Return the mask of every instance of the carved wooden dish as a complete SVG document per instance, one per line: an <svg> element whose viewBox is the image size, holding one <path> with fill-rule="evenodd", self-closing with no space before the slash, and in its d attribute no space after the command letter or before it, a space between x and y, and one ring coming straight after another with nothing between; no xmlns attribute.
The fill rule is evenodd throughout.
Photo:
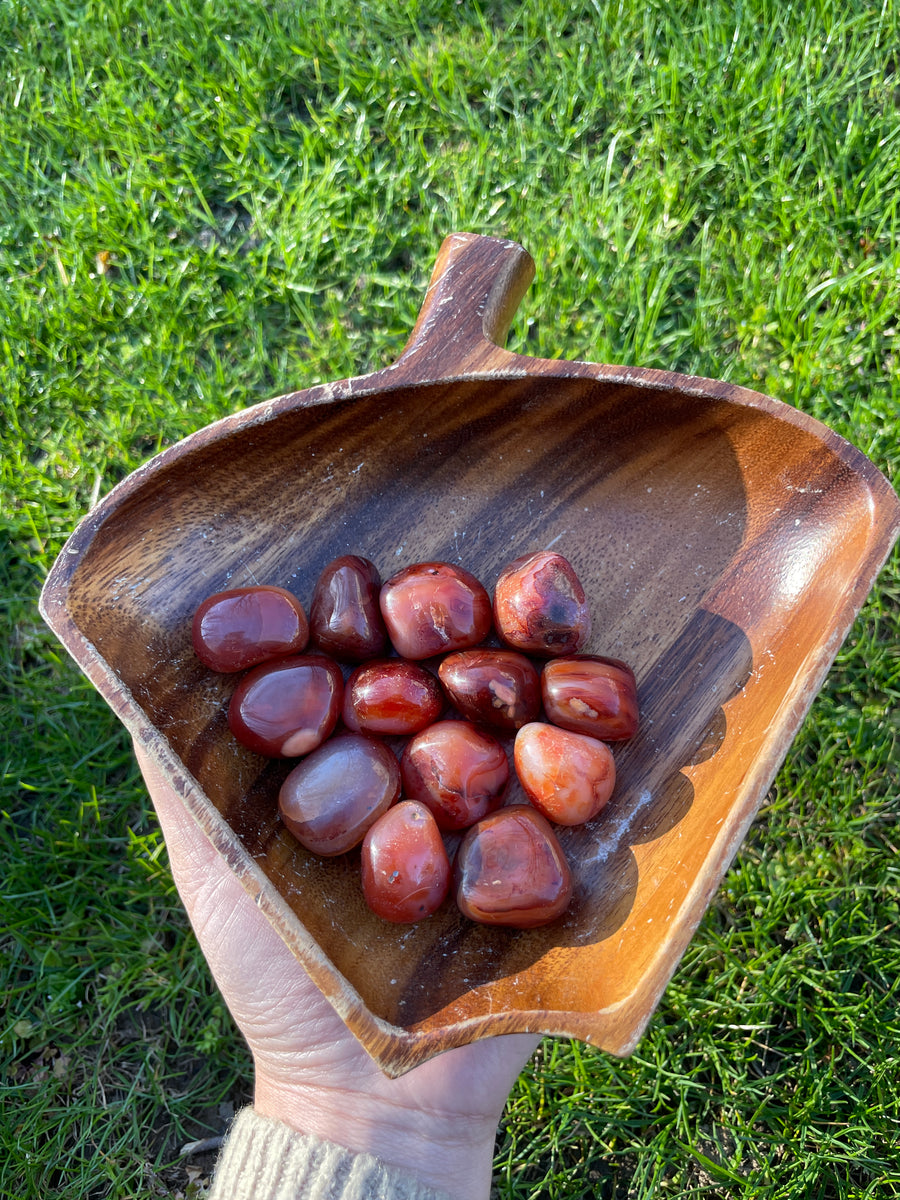
<svg viewBox="0 0 900 1200"><path fill-rule="evenodd" d="M48 577L41 604L45 619L138 741L154 756L208 835L383 1071L395 1075L452 1046L507 1032L530 1031L578 1037L622 1056L633 1048L768 788L900 529L900 503L885 479L864 456L820 423L772 399L730 384L657 371L520 357L498 348L534 268L521 246L471 235L452 235L443 245L419 320L397 364L376 373L280 397L215 423L161 454L116 487L78 526ZM264 582L286 586L308 604L320 568L341 553L365 554L387 575L403 565L432 558L459 562L491 588L502 565L530 549L554 547L572 561L593 601L594 633L587 650L627 660L637 673L642 714L640 735L615 750L619 780L612 802L592 824L561 833L578 882L573 906L558 923L528 932L483 928L461 919L452 903L418 926L388 926L364 908L355 856L318 861L297 845L276 817L274 797L286 768L239 748L226 729L225 706L235 681L208 673L191 652L190 627L194 607L215 590Z"/></svg>

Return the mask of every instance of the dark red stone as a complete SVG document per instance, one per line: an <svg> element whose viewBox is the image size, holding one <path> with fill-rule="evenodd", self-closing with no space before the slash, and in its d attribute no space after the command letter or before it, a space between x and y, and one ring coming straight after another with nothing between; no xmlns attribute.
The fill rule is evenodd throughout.
<svg viewBox="0 0 900 1200"><path fill-rule="evenodd" d="M444 708L444 698L438 679L416 663L400 659L385 659L365 663L356 669L346 682L343 705L343 720L349 729L383 735L410 735L438 720Z"/></svg>
<svg viewBox="0 0 900 1200"><path fill-rule="evenodd" d="M574 654L582 648L590 637L591 625L590 611L583 588L571 564L561 555L546 550L518 558L505 567L498 578L494 598L494 622L500 638L515 650L546 657L555 657Z"/></svg>
<svg viewBox="0 0 900 1200"><path fill-rule="evenodd" d="M637 732L639 715L637 691L634 673L623 661L599 656L579 656L550 661L544 667L541 677L541 687L545 712L548 720L559 727L607 741L631 738Z"/></svg>
<svg viewBox="0 0 900 1200"><path fill-rule="evenodd" d="M464 721L441 721L412 737L400 759L404 794L427 805L442 830L465 829L499 806L507 789L510 771L506 752L497 740Z"/></svg>
<svg viewBox="0 0 900 1200"><path fill-rule="evenodd" d="M443 562L427 562L413 565L401 570L385 582L380 592L380 606L391 641L402 658L420 660L436 655L477 645L489 634L492 622L490 597L479 581L463 568Z"/></svg>
<svg viewBox="0 0 900 1200"><path fill-rule="evenodd" d="M301 655L258 666L241 680L231 699L228 712L228 724L237 740L258 753L272 757L298 757L309 753L330 735L337 723L343 696L343 676L337 663L322 655Z"/></svg>
<svg viewBox="0 0 900 1200"><path fill-rule="evenodd" d="M454 872L454 888L458 906L463 915L481 923L527 929L545 924L559 917L570 904L572 892L571 873L560 845L548 822L535 810L524 804L500 809L486 817L467 832L457 853Z"/></svg>
<svg viewBox="0 0 900 1200"><path fill-rule="evenodd" d="M300 762L285 779L279 793L279 811L286 826L302 845L314 853L328 857L344 853L360 843L371 825L400 797L400 775L396 758L386 745L364 734L348 733L333 737Z"/></svg>
<svg viewBox="0 0 900 1200"><path fill-rule="evenodd" d="M363 894L370 909L385 920L397 923L409 923L431 916L442 904L449 890L451 873L449 861L437 824L427 807L413 800L405 800L390 808L367 830L361 850L361 873Z"/></svg>
<svg viewBox="0 0 900 1200"><path fill-rule="evenodd" d="M334 560L321 573L314 590L309 617L311 638L318 648L342 661L357 662L382 656L387 650L387 633L379 606L381 579L376 566L368 559L354 555L345 555Z"/></svg>
<svg viewBox="0 0 900 1200"><path fill-rule="evenodd" d="M523 655L515 651L483 648L466 650L447 655L440 664L439 677L450 700L461 713L470 720L499 730L513 731L538 717L540 710L540 686L538 674L533 664Z"/></svg>
<svg viewBox="0 0 900 1200"><path fill-rule="evenodd" d="M220 592L205 599L197 609L192 622L192 639L195 652L204 664L216 672L231 673L247 669L274 658L300 653L306 648L309 635L307 618L300 602L289 592L276 586L257 586Z"/></svg>

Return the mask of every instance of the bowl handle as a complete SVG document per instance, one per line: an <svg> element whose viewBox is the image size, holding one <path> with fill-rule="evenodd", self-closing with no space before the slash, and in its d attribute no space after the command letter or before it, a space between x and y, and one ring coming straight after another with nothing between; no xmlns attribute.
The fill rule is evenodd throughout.
<svg viewBox="0 0 900 1200"><path fill-rule="evenodd" d="M512 318L534 276L535 266L531 256L515 242L468 233L453 233L443 241L417 322L400 357L390 369L417 381L467 373L481 373L505 366L518 357L502 349Z"/></svg>

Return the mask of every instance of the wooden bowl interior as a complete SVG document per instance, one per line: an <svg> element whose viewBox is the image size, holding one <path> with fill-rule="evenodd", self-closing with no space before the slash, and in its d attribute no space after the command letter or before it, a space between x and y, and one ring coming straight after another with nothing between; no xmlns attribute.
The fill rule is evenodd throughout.
<svg viewBox="0 0 900 1200"><path fill-rule="evenodd" d="M292 408L196 447L153 471L105 521L72 575L66 605L77 627L195 779L282 902L377 1019L408 1031L432 1031L505 1013L543 1014L537 1025L590 1037L618 1053L632 1044L635 1031L617 1032L650 984L660 992L753 814L793 731L798 695L839 645L822 641L855 578L872 521L867 488L820 437L757 408L669 387L649 388L564 375L516 376L395 387L315 406ZM190 649L190 617L201 599L223 588L270 582L290 588L308 605L315 578L328 560L350 551L373 558L384 576L415 560L442 559L463 564L491 588L503 564L528 550L553 546L573 562L593 602L594 632L589 651L623 658L637 671L642 713L641 733L615 752L619 777L614 799L596 822L562 833L577 879L576 899L563 921L527 933L482 928L464 921L449 902L434 918L409 928L386 925L363 905L355 855L320 861L299 847L276 819L275 794L287 767L244 751L229 735L224 712L235 681L206 671ZM597 1033L596 1013L609 1013L610 1033Z"/></svg>

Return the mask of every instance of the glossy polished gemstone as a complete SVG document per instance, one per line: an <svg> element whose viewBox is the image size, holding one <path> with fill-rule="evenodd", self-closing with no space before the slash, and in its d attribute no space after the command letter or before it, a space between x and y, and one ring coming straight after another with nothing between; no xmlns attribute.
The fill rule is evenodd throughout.
<svg viewBox="0 0 900 1200"><path fill-rule="evenodd" d="M368 830L363 841L361 853L361 873L363 894L370 909L385 920L397 923L410 923L430 916L441 906L449 891L451 872L448 856L437 825L427 807L413 800L405 800L387 810Z"/></svg>
<svg viewBox="0 0 900 1200"><path fill-rule="evenodd" d="M613 756L608 746L592 737L572 732L536 721L523 727L516 736L514 751L515 769L523 788L535 807L550 820L562 825L579 825L591 819L604 807L613 791L616 776Z"/></svg>
<svg viewBox="0 0 900 1200"><path fill-rule="evenodd" d="M328 857L344 853L360 843L371 825L400 797L400 778L397 760L386 745L364 734L346 733L330 739L300 762L285 779L279 793L279 810L285 825L301 844L314 853Z"/></svg>
<svg viewBox="0 0 900 1200"><path fill-rule="evenodd" d="M343 693L343 676L337 663L322 655L302 655L291 657L257 667L241 680L231 699L228 712L228 724L236 739L258 753L272 757L298 757L309 753L331 734L339 717Z"/></svg>
<svg viewBox="0 0 900 1200"><path fill-rule="evenodd" d="M509 782L509 763L503 747L492 737L465 721L441 721L413 736L400 759L404 794L425 804L432 812L440 828L447 831L467 828L500 805Z"/></svg>
<svg viewBox="0 0 900 1200"><path fill-rule="evenodd" d="M546 550L518 558L505 567L498 578L494 596L494 622L500 638L514 649L544 657L571 655L580 650L590 637L591 617L584 590L571 564L561 555Z"/></svg>
<svg viewBox="0 0 900 1200"><path fill-rule="evenodd" d="M499 730L513 731L538 717L540 710L540 687L538 674L532 663L523 655L514 651L483 648L466 650L447 655L440 664L439 677L450 700L461 713L470 720Z"/></svg>
<svg viewBox="0 0 900 1200"><path fill-rule="evenodd" d="M215 672L230 673L244 670L277 657L300 653L306 648L310 631L302 604L289 592L276 586L257 586L220 592L205 599L195 612L192 624L192 639L195 652L205 665Z"/></svg>
<svg viewBox="0 0 900 1200"><path fill-rule="evenodd" d="M340 660L352 662L362 661L383 655L387 648L387 632L379 609L380 576L376 566L368 559L354 555L346 555L333 560L322 572L315 586L309 616L311 638L318 648Z"/></svg>
<svg viewBox="0 0 900 1200"><path fill-rule="evenodd" d="M380 594L380 607L392 642L399 655L410 660L421 660L434 655L475 646L487 636L492 622L490 597L479 581L463 568L443 562L429 562L409 566L385 581Z"/></svg>
<svg viewBox="0 0 900 1200"><path fill-rule="evenodd" d="M571 900L572 890L571 872L559 843L548 822L535 810L524 804L499 809L486 817L467 832L457 853L454 871L454 889L458 906L464 915L480 923L526 929L546 924L562 914Z"/></svg>
<svg viewBox="0 0 900 1200"><path fill-rule="evenodd" d="M444 696L437 678L419 664L399 659L385 659L364 663L354 671L346 682L343 705L343 720L349 729L383 735L408 735L423 729L439 718L444 708Z"/></svg>
<svg viewBox="0 0 900 1200"><path fill-rule="evenodd" d="M549 661L544 667L541 677L541 687L545 713L550 722L567 730L587 734L606 742L630 738L637 732L639 718L637 690L634 673L623 661L599 656L580 656Z"/></svg>

